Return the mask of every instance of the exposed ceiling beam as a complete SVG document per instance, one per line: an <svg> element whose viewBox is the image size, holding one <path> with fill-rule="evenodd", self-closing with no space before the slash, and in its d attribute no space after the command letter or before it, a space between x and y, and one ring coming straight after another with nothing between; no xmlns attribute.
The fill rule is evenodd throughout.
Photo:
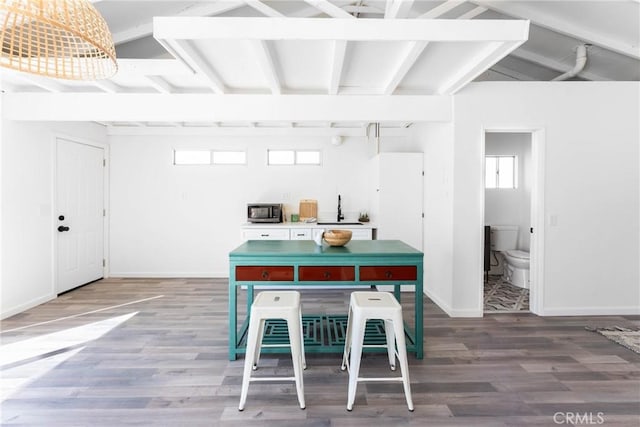
<svg viewBox="0 0 640 427"><path fill-rule="evenodd" d="M268 136L291 136L295 137L306 136L319 136L330 137L338 135L345 137L366 137L366 129L363 127L347 128L329 128L324 126L312 127L295 127L293 123L289 123L287 127L279 126L236 127L224 126L217 126L213 124L210 126L194 126L187 124L182 128L178 129L174 128L143 127L120 125L115 126L110 124L107 128L107 135L111 136L132 135L153 135L164 136L168 135L191 136L257 136L261 137ZM400 129L395 129L393 133L400 135L407 135Z"/></svg>
<svg viewBox="0 0 640 427"><path fill-rule="evenodd" d="M165 40L156 38L175 58L183 62L195 72L200 75L209 83L209 87L217 94L223 94L227 91L226 87L215 71L211 67L197 51L190 45L188 41L182 40Z"/></svg>
<svg viewBox="0 0 640 427"><path fill-rule="evenodd" d="M616 39L604 34L596 32L589 28L579 26L572 22L555 18L547 14L541 13L518 2L495 1L473 0L471 1L480 6L486 7L500 13L521 19L526 19L531 21L534 25L542 27L564 35L573 38L605 48L630 57L636 59L640 59L640 48L635 40L635 45Z"/></svg>
<svg viewBox="0 0 640 427"><path fill-rule="evenodd" d="M52 79L42 77L35 75L23 73L16 73L19 79L29 83L47 91L55 93L61 93L67 91L67 87L63 85Z"/></svg>
<svg viewBox="0 0 640 427"><path fill-rule="evenodd" d="M192 6L174 14L173 16L211 16L221 14L236 9L245 5L245 1L224 1L220 2L211 2L207 4L201 4ZM120 31L112 34L113 41L116 45L139 39L144 37L149 36L153 33L153 22L143 22L135 26L126 30Z"/></svg>
<svg viewBox="0 0 640 427"><path fill-rule="evenodd" d="M283 17L284 15L275 9L267 5L259 0L245 0L246 4L251 7L267 16L272 17Z"/></svg>
<svg viewBox="0 0 640 427"><path fill-rule="evenodd" d="M437 93L442 94L454 94L461 88L470 82L492 65L496 63L518 47L522 43L506 42L492 42L482 49L468 61L468 65L461 67L455 75L437 89Z"/></svg>
<svg viewBox="0 0 640 427"><path fill-rule="evenodd" d="M280 122L285 121L304 122L308 121L319 122L382 122L386 121L403 122L442 121L447 122L452 120L452 96L421 96L417 95L367 96L298 95L276 96L252 95L180 94L146 94L66 93L4 93L3 98L3 111L5 119L23 121L82 121L205 122L210 121L233 122Z"/></svg>
<svg viewBox="0 0 640 427"><path fill-rule="evenodd" d="M336 95L338 92L341 79L344 61L347 45L347 41L341 40L335 40L333 43L333 54L331 62L331 66L328 90L329 95Z"/></svg>
<svg viewBox="0 0 640 427"><path fill-rule="evenodd" d="M464 41L479 42L500 40L507 41L525 41L528 37L528 21L515 20L406 20L356 19L348 21L337 19L275 18L235 18L195 17L191 18L171 17L155 17L154 36L160 41L187 39L252 40L338 40L379 41Z"/></svg>
<svg viewBox="0 0 640 427"><path fill-rule="evenodd" d="M384 15L385 11L373 6L361 5L347 5L341 8L348 13L362 14L367 14Z"/></svg>
<svg viewBox="0 0 640 427"><path fill-rule="evenodd" d="M494 72L511 78L518 81L534 81L539 80L533 77L503 66L499 64L495 64L489 69Z"/></svg>
<svg viewBox="0 0 640 427"><path fill-rule="evenodd" d="M119 93L123 92L123 88L120 86L108 80L99 80L94 82L95 87L96 86L105 92L110 93Z"/></svg>
<svg viewBox="0 0 640 427"><path fill-rule="evenodd" d="M452 0L448 0L443 3L433 8L427 12L417 17L417 19L433 19L443 15L444 14L460 5L466 1Z"/></svg>
<svg viewBox="0 0 640 427"><path fill-rule="evenodd" d="M304 0L304 1L333 18L351 18L355 19L355 17L342 9L326 0Z"/></svg>
<svg viewBox="0 0 640 427"><path fill-rule="evenodd" d="M251 40L250 42L253 47L259 66L265 77L272 94L281 94L281 86L279 77L269 47L268 42L263 40Z"/></svg>
<svg viewBox="0 0 640 427"><path fill-rule="evenodd" d="M137 77L141 75L173 75L177 76L188 75L193 75L195 71L178 59L118 59L118 70L117 77Z"/></svg>
<svg viewBox="0 0 640 427"><path fill-rule="evenodd" d="M391 95L422 53L428 44L426 41L411 41L409 44L399 64L398 64L389 80L383 89L383 95Z"/></svg>
<svg viewBox="0 0 640 427"><path fill-rule="evenodd" d="M148 75L144 77L146 77L150 85L159 92L168 94L174 92L174 89L165 79L158 75Z"/></svg>
<svg viewBox="0 0 640 427"><path fill-rule="evenodd" d="M414 0L388 0L390 3L386 9L384 19L390 19L407 18L410 10L413 5Z"/></svg>
<svg viewBox="0 0 640 427"><path fill-rule="evenodd" d="M472 19L488 10L487 8L479 6L478 6L473 9L459 16L457 19Z"/></svg>

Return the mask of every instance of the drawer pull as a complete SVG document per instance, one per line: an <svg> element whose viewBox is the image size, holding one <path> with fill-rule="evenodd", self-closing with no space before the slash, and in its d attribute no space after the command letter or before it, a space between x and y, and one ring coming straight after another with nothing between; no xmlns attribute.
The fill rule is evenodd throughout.
<svg viewBox="0 0 640 427"><path fill-rule="evenodd" d="M324 273L324 277L327 279L328 279L332 276L331 275L330 271L325 271Z"/></svg>
<svg viewBox="0 0 640 427"><path fill-rule="evenodd" d="M269 272L265 270L264 272L263 270L261 277L264 279L268 279L269 277Z"/></svg>
<svg viewBox="0 0 640 427"><path fill-rule="evenodd" d="M269 234L261 234L261 237L269 237Z"/></svg>
<svg viewBox="0 0 640 427"><path fill-rule="evenodd" d="M387 270L385 273L385 277L388 279L391 279L393 275L391 271Z"/></svg>

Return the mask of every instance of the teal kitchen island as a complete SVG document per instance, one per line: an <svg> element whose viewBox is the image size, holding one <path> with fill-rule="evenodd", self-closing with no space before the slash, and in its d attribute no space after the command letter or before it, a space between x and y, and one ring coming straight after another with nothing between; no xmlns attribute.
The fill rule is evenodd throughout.
<svg viewBox="0 0 640 427"><path fill-rule="evenodd" d="M333 287L370 287L376 285L394 285L394 296L401 301L400 285L412 285L415 293L413 326L405 321L407 351L415 353L416 358L423 359L423 253L399 240L354 240L341 247L319 246L310 240L249 240L229 253L230 268L229 277L229 360L236 360L238 354L245 353L248 317L238 327L238 291L245 286L247 293L247 313L249 313L256 287L280 288L284 289L294 287L303 292L305 286L329 290ZM347 315L332 315L307 313L303 305L303 324L305 352L342 353L343 349ZM279 342L288 343L285 321L273 320L268 323L263 343L275 345L263 349L264 353L289 351L287 347L276 347ZM364 344L372 345L384 343L384 322L369 321Z"/></svg>

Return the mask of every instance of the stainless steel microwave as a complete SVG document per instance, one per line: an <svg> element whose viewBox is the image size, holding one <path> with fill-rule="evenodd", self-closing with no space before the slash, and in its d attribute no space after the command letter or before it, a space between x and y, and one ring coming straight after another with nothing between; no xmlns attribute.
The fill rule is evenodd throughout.
<svg viewBox="0 0 640 427"><path fill-rule="evenodd" d="M263 223L279 223L283 222L282 204L271 204L262 203L258 204L247 204L247 218L248 222Z"/></svg>

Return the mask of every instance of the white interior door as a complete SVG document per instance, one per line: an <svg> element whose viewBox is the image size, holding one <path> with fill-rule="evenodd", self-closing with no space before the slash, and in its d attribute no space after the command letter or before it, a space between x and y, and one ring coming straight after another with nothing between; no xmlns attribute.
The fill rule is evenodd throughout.
<svg viewBox="0 0 640 427"><path fill-rule="evenodd" d="M104 235L104 149L63 139L57 139L56 219L57 249L57 293L61 293L103 277Z"/></svg>

